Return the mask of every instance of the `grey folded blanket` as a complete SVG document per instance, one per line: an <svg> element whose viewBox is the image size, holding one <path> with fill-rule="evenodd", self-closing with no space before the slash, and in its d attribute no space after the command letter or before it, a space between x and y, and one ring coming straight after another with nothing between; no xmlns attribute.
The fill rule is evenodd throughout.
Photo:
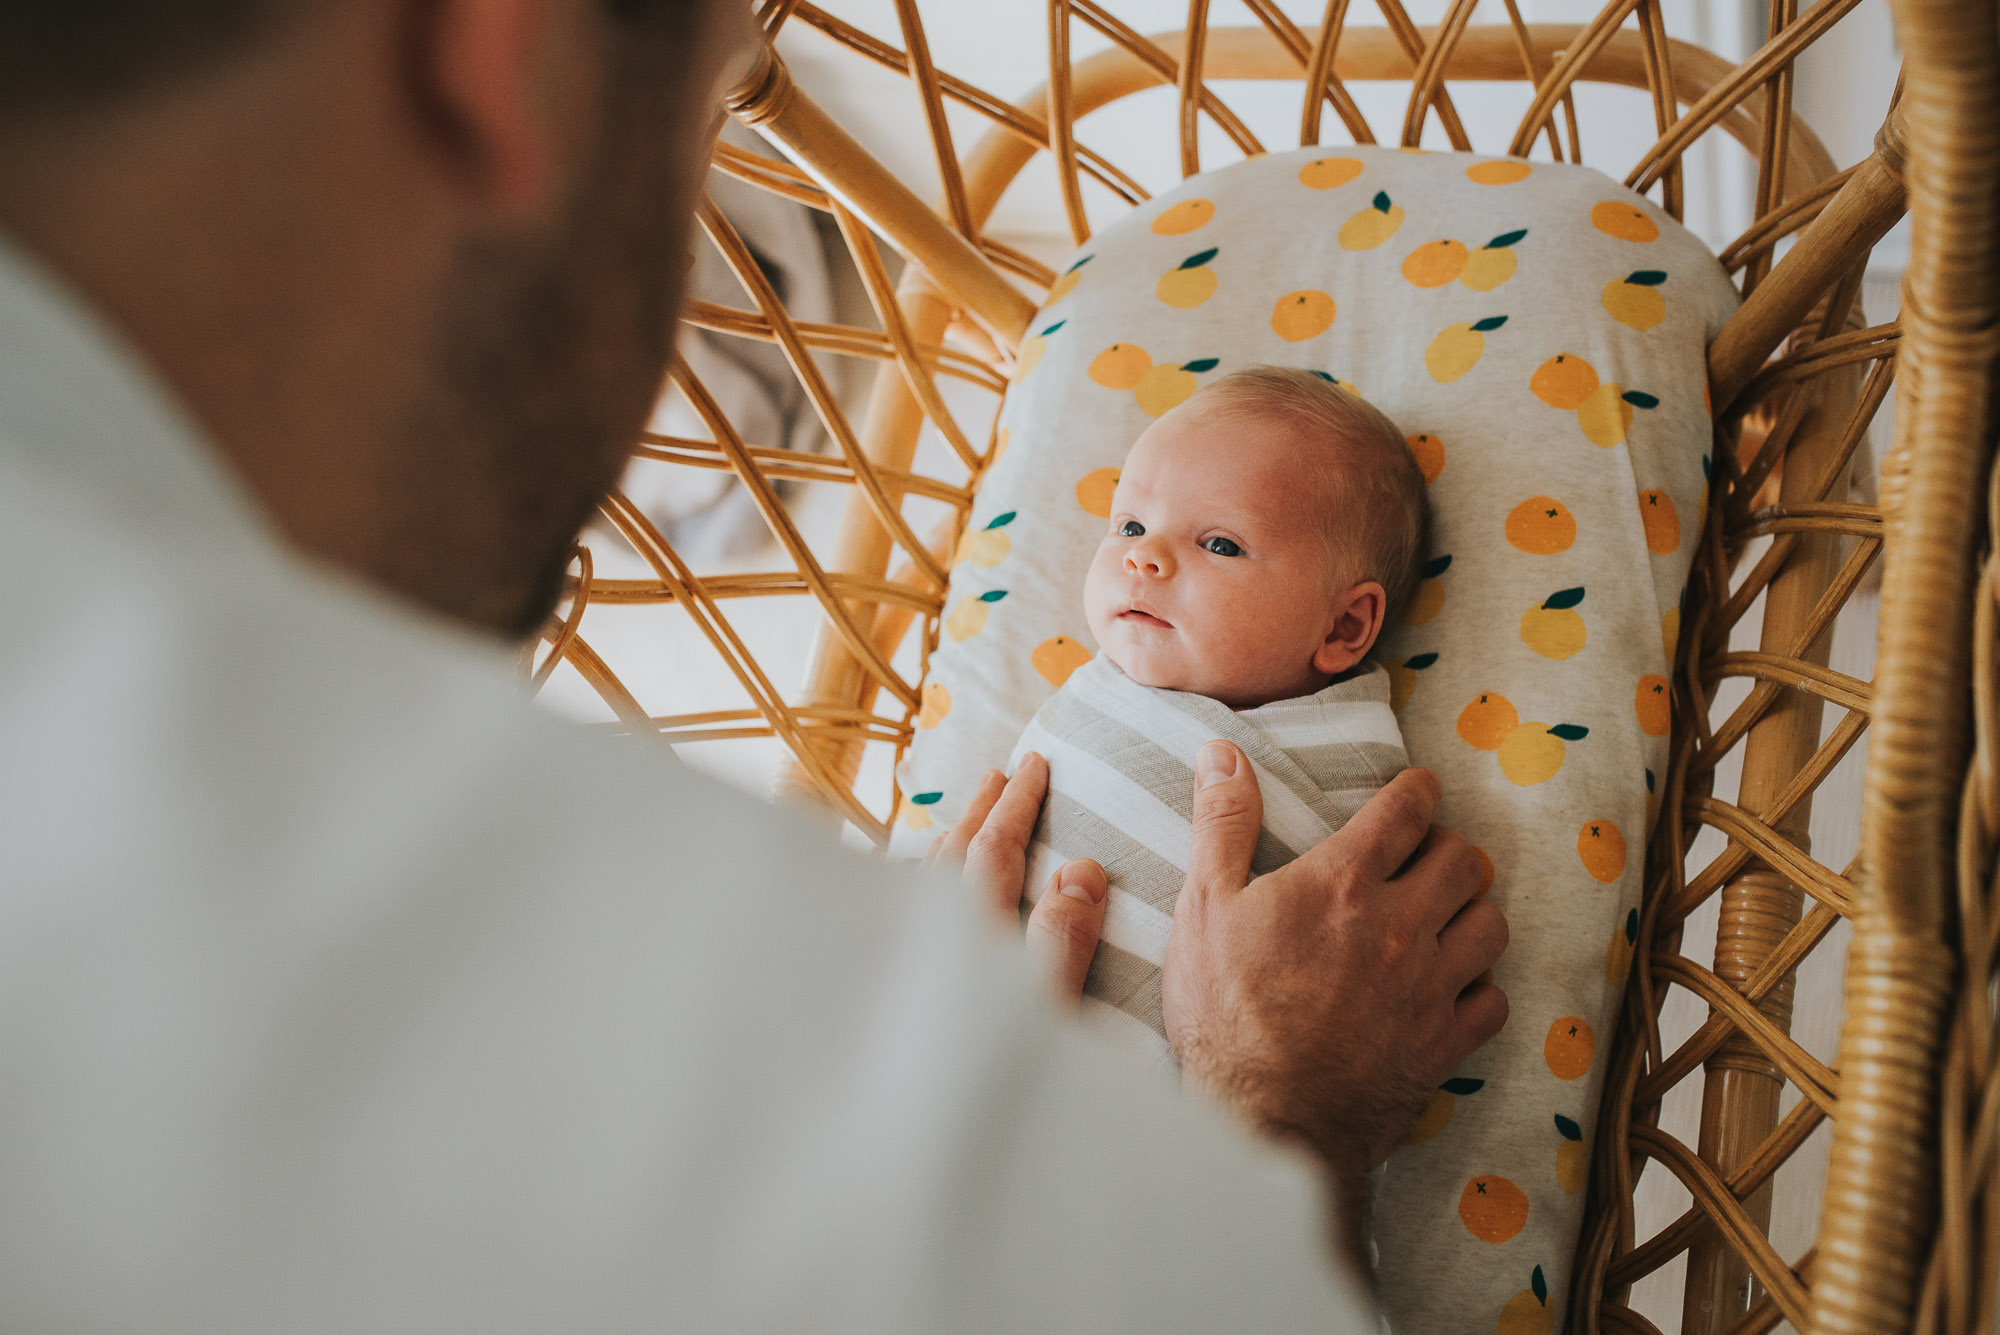
<svg viewBox="0 0 2000 1335"><path fill-rule="evenodd" d="M1063 861L1088 856L1105 866L1111 886L1104 931L1089 974L1085 1000L1110 1027L1126 1029L1160 1061L1171 1063L1161 1008L1161 964L1190 849L1194 767L1200 747L1216 737L1233 742L1250 758L1259 782L1265 812L1252 872L1262 874L1285 864L1335 831L1408 762L1384 669L1374 664L1313 694L1238 712L1208 697L1139 685L1101 655L1075 671L1034 716L1016 745L1010 766L1031 750L1049 761L1050 787L1034 836L1028 886L1037 896Z"/></svg>

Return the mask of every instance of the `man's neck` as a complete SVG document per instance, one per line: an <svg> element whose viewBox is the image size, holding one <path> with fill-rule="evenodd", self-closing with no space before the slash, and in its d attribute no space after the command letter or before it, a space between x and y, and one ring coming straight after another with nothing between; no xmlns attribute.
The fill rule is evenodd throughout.
<svg viewBox="0 0 2000 1335"><path fill-rule="evenodd" d="M395 439L387 424L411 391L383 374L384 367L415 368L424 332L410 323L423 306L407 294L438 261L385 231L362 257L340 239L369 234L355 219L389 182L368 178L340 148L341 127L313 122L324 103L287 86L312 74L282 48L189 88L150 91L142 101L0 125L0 228L80 293L140 352L280 530L304 550L326 554L368 520L373 449ZM341 199L337 218L322 207L332 195ZM384 357L384 347L401 344L407 355ZM300 143L322 144L324 151L300 153ZM246 181L283 184L249 190Z"/></svg>

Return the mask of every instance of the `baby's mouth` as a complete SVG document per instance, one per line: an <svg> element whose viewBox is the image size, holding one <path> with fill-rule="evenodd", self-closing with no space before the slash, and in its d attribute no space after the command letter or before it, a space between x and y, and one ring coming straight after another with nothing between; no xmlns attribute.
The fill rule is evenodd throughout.
<svg viewBox="0 0 2000 1335"><path fill-rule="evenodd" d="M1119 615L1119 620L1161 628L1172 629L1172 623L1138 607L1131 607Z"/></svg>

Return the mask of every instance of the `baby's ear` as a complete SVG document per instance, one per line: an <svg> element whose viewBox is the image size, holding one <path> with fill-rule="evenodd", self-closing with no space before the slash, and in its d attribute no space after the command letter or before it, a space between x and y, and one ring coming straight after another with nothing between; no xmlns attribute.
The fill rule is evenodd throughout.
<svg viewBox="0 0 2000 1335"><path fill-rule="evenodd" d="M1386 615L1386 593L1382 585L1372 580L1364 580L1347 588L1336 595L1328 630L1314 655L1313 663L1315 670L1331 675L1338 675L1352 668L1367 654L1381 631Z"/></svg>

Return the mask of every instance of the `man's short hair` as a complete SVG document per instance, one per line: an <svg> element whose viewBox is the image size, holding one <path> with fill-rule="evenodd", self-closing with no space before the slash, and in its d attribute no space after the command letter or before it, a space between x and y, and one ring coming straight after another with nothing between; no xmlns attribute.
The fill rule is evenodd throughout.
<svg viewBox="0 0 2000 1335"><path fill-rule="evenodd" d="M0 0L0 115L27 115L77 110L150 91L179 80L195 78L237 56L319 6L343 0ZM697 12L703 0L603 0L616 17L679 20Z"/></svg>
<svg viewBox="0 0 2000 1335"><path fill-rule="evenodd" d="M293 20L313 0L0 0L0 111L11 113L72 110L145 91L184 77L196 76Z"/></svg>
<svg viewBox="0 0 2000 1335"><path fill-rule="evenodd" d="M1325 517L1329 544L1359 553L1359 567L1336 572L1345 580L1374 579L1385 589L1388 617L1394 618L1415 590L1424 534L1426 483L1402 433L1384 413L1350 389L1314 371L1262 365L1231 372L1202 388L1199 410L1283 424L1328 447L1325 464L1334 481L1329 489L1334 501Z"/></svg>

